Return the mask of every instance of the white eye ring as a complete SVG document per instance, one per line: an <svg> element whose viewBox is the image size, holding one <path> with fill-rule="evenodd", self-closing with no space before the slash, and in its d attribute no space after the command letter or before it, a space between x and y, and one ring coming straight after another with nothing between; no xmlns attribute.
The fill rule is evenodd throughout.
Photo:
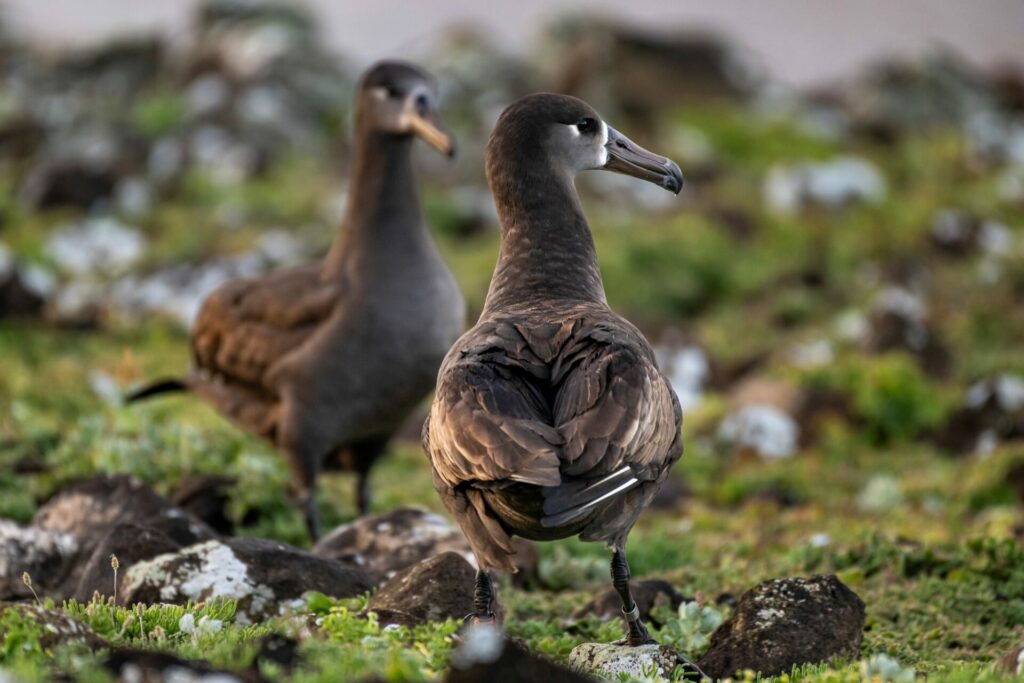
<svg viewBox="0 0 1024 683"><path fill-rule="evenodd" d="M581 132L576 124L568 124L567 128L568 127L571 133L575 137L581 137Z"/></svg>

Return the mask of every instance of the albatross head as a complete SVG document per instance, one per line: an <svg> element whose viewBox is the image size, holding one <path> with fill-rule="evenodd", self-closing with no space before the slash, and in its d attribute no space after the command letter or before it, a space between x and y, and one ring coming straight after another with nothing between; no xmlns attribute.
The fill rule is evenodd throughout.
<svg viewBox="0 0 1024 683"><path fill-rule="evenodd" d="M361 126L369 126L376 131L399 136L417 136L448 156L454 156L455 147L454 140L441 124L437 109L436 83L430 75L412 64L398 61L384 61L376 64L364 75L359 90L357 108L357 120Z"/></svg>
<svg viewBox="0 0 1024 683"><path fill-rule="evenodd" d="M657 184L678 195L682 187L682 176L678 165L669 159L651 152L638 145L603 121L598 113L586 103L574 97L549 93L538 93L522 98L508 107L502 114L492 135L488 151L488 165L501 163L514 155L535 154L539 152L563 171L573 175L583 170L602 169L633 176Z"/></svg>

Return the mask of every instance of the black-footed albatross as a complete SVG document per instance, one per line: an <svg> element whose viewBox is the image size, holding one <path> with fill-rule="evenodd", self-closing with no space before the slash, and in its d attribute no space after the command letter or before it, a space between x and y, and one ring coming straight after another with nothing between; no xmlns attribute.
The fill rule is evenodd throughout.
<svg viewBox="0 0 1024 683"><path fill-rule="evenodd" d="M621 597L631 646L651 642L630 592L625 540L642 509L651 501L682 451L680 405L642 333L608 307L592 238L574 186L574 176L585 169L606 169L642 178L678 194L683 181L677 164L643 149L606 124L588 104L571 96L543 93L522 98L503 111L486 147L486 172L500 218L502 247L478 324L458 339L443 361L431 413L424 427L424 446L432 465L434 486L466 536L478 561L474 622L492 622L490 569L514 571L510 535L545 541L577 535L586 541L606 541L613 551L611 566L614 587Z"/></svg>
<svg viewBox="0 0 1024 683"><path fill-rule="evenodd" d="M364 75L357 91L354 158L347 211L335 242L323 262L277 271L262 277L229 282L213 293L202 306L192 336L193 368L185 379L162 381L128 396L131 401L167 391L186 390L196 394L241 427L270 441L284 454L291 468L311 536L319 537L318 510L315 501L315 480L321 468L354 471L358 474L357 495L360 514L369 510L368 472L404 419L433 388L442 358L464 328L464 301L453 277L440 256L422 217L410 156L414 135L449 155L453 150L452 138L439 126L434 79L412 64L391 61L377 64Z"/></svg>

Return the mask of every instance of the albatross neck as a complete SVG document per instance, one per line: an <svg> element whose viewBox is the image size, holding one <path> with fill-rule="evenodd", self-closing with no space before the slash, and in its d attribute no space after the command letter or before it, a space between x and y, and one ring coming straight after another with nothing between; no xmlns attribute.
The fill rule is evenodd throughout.
<svg viewBox="0 0 1024 683"><path fill-rule="evenodd" d="M325 261L325 272L329 275L360 270L360 275L387 270L389 266L402 267L432 247L422 216L411 160L412 137L382 134L371 130L362 130L356 139L347 208L340 231Z"/></svg>
<svg viewBox="0 0 1024 683"><path fill-rule="evenodd" d="M545 163L532 163L522 159L508 164L502 163L490 179L501 227L501 248L485 304L485 313L559 299L574 301L606 302L593 239L571 176Z"/></svg>

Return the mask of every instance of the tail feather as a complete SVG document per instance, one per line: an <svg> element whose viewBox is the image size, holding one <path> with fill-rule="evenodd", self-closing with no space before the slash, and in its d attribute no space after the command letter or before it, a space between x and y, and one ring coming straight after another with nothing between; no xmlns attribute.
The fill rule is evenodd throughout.
<svg viewBox="0 0 1024 683"><path fill-rule="evenodd" d="M546 497L544 504L544 516L541 520L542 526L550 528L565 525L584 517L595 506L609 499L627 491L639 484L639 480L629 466L625 466L601 479L582 482L574 482L554 489Z"/></svg>
<svg viewBox="0 0 1024 683"><path fill-rule="evenodd" d="M189 391L189 386L185 380L178 378L170 378L156 381L131 392L124 397L124 402L127 404L146 399L160 394L176 392Z"/></svg>

